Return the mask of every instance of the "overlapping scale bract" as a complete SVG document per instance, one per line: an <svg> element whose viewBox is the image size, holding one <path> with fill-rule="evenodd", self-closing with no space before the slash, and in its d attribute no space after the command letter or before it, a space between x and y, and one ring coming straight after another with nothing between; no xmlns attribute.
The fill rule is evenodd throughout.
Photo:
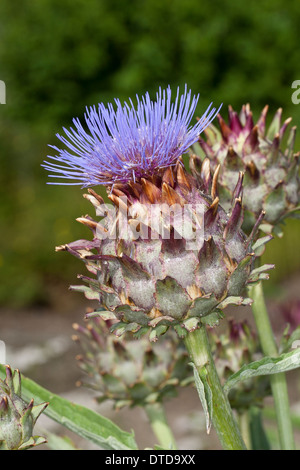
<svg viewBox="0 0 300 470"><path fill-rule="evenodd" d="M100 218L97 222L88 215L77 219L92 230L93 236L91 240L80 240L58 247L57 250L66 250L83 260L94 277L79 276L87 285L71 286L74 290L83 291L88 298L99 300L99 308L96 314L114 321L113 330L118 336L129 330L140 336L150 330L150 340L154 341L171 326L184 338L186 332L197 328L200 322L214 323L221 317L223 308L230 304L250 304L250 299L244 298L245 288L248 284L267 277L265 270L274 266L265 266L257 272L252 267L257 254L252 245L252 235L248 238L241 229L243 218L241 194L242 184L237 185L235 197L229 212L225 212L220 205L217 188L218 168L212 176L209 163L206 158L201 167L201 180L197 180L185 171L180 160L175 168L169 168L155 177L112 187L108 193L117 218L124 214L124 197L133 210L128 218L129 231L138 228L145 236L134 239L119 232L113 239L107 236L115 227L116 218L100 217L105 213L104 200L91 188L86 196L94 206ZM170 219L169 236L165 237L163 232L150 236L154 229L146 216L154 204L183 207L187 204L193 209L198 203L203 209L201 221L191 220L195 230L202 226L202 238L199 245L190 247L186 238L177 236L176 217ZM134 215L136 208L141 208L138 220Z"/></svg>
<svg viewBox="0 0 300 470"><path fill-rule="evenodd" d="M299 207L300 195L299 164L299 153L294 151L296 131L296 126L289 128L291 117L282 122L282 108L278 109L269 125L265 124L267 120L268 105L263 109L258 120L255 125L250 105L243 106L239 114L229 105L228 118L227 123L219 113L218 117L219 127L212 124L204 130L206 138L199 137L199 143L194 148L191 157L190 163L193 174L199 175L201 164L204 158L209 158L213 169L221 164L219 179L221 204L226 208L230 207L240 172L244 172L243 193L243 202L245 210L245 216L243 226L245 232L250 233L261 211L265 212L264 222L262 229L268 233L279 233L279 225L287 216L293 216Z"/></svg>
<svg viewBox="0 0 300 470"><path fill-rule="evenodd" d="M87 376L82 383L97 392L97 401L112 400L117 409L127 406L145 406L149 404L163 401L167 397L176 396L178 387L189 385L193 380L188 356L184 347L174 332L170 331L165 335L163 343L150 343L147 338L133 339L126 334L120 338L109 334L111 323L100 318L92 318L85 325L73 324L76 334L73 339L81 346L81 352L77 357L77 361L80 368Z"/></svg>
<svg viewBox="0 0 300 470"><path fill-rule="evenodd" d="M35 405L32 399L29 404L22 399L21 388L21 377L18 370L13 370L8 366L6 366L6 376L5 380L0 380L0 450L25 450L32 447L47 442L43 437L33 436L33 429L37 419L47 406L47 402L39 405Z"/></svg>

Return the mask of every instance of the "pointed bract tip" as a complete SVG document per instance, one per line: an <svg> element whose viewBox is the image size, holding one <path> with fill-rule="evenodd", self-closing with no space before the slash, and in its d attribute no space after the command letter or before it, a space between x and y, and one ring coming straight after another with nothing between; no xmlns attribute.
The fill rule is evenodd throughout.
<svg viewBox="0 0 300 470"><path fill-rule="evenodd" d="M94 230L95 228L96 230L98 223L86 217L80 217L75 220L84 225L85 225Z"/></svg>
<svg viewBox="0 0 300 470"><path fill-rule="evenodd" d="M257 234L259 227L266 214L267 213L263 210L262 210L259 215L256 221L248 238L246 242L246 248L248 248L254 239L256 234Z"/></svg>
<svg viewBox="0 0 300 470"><path fill-rule="evenodd" d="M237 183L233 192L233 194L232 201L233 201L237 198L241 197L243 189L243 183L245 172L241 171L240 170Z"/></svg>
<svg viewBox="0 0 300 470"><path fill-rule="evenodd" d="M213 211L211 212L215 215L217 212L218 207L219 203L219 198L220 197L216 196L209 208L209 209Z"/></svg>
<svg viewBox="0 0 300 470"><path fill-rule="evenodd" d="M265 116L267 115L265 114L267 114L269 109L269 105L267 104L266 104L263 109L261 114Z"/></svg>
<svg viewBox="0 0 300 470"><path fill-rule="evenodd" d="M3 396L0 400L0 414L2 410L4 413L8 408L8 400L6 396Z"/></svg>
<svg viewBox="0 0 300 470"><path fill-rule="evenodd" d="M162 185L162 202L166 202L167 204L171 206L175 204L179 204L183 207L185 204L185 200L171 187L166 183L164 182Z"/></svg>
<svg viewBox="0 0 300 470"><path fill-rule="evenodd" d="M191 188L190 181L189 183L188 177L185 171L181 165L179 165L177 169L177 180L181 188L187 191L189 191Z"/></svg>
<svg viewBox="0 0 300 470"><path fill-rule="evenodd" d="M6 365L5 367L6 371L6 376L8 379L12 378L12 370L10 365Z"/></svg>
<svg viewBox="0 0 300 470"><path fill-rule="evenodd" d="M103 204L104 203L104 199L97 193L92 189L90 188L88 188L88 193L96 198L100 204Z"/></svg>
<svg viewBox="0 0 300 470"><path fill-rule="evenodd" d="M61 251L65 251L67 250L67 246L65 243L64 245L60 245L55 247L55 250L56 252Z"/></svg>
<svg viewBox="0 0 300 470"><path fill-rule="evenodd" d="M221 131L224 141L226 141L227 142L232 132L230 128L226 123L220 114L218 114L218 118Z"/></svg>
<svg viewBox="0 0 300 470"><path fill-rule="evenodd" d="M111 192L108 196L109 199L121 210L126 213L128 209L128 207L127 202L129 201L126 202L121 198L112 193Z"/></svg>
<svg viewBox="0 0 300 470"><path fill-rule="evenodd" d="M218 179L220 171L221 165L219 163L215 170L213 176L211 188L211 196L213 200L215 200L218 194Z"/></svg>
<svg viewBox="0 0 300 470"><path fill-rule="evenodd" d="M203 161L202 163L200 172L201 180L204 185L205 191L207 192L209 191L209 187L211 180L211 176L210 161L208 157L206 157Z"/></svg>
<svg viewBox="0 0 300 470"><path fill-rule="evenodd" d="M26 409L26 411L31 411L32 407L33 409L34 403L34 399L32 398L29 403Z"/></svg>
<svg viewBox="0 0 300 470"><path fill-rule="evenodd" d="M161 193L160 189L148 180L147 180L143 178L141 180L143 190L147 197L150 203L153 204L159 200L161 195Z"/></svg>

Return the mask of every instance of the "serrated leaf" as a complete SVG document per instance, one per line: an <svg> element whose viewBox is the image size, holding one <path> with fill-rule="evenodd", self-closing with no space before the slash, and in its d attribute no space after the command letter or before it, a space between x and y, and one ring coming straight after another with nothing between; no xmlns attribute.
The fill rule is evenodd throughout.
<svg viewBox="0 0 300 470"><path fill-rule="evenodd" d="M228 393L230 389L234 387L238 383L245 380L255 377L263 375L270 375L289 371L300 367L300 348L297 349L288 353L281 354L280 356L274 358L272 357L265 357L260 360L251 363L244 366L237 372L231 376L229 378L225 384L224 389L225 393Z"/></svg>
<svg viewBox="0 0 300 470"><path fill-rule="evenodd" d="M207 370L206 372L205 365L201 370L199 375L197 368L194 363L189 363L193 368L195 385L204 411L206 423L206 430L208 435L211 429L212 419L212 415L213 411L212 406L212 393L208 382L206 378Z"/></svg>
<svg viewBox="0 0 300 470"><path fill-rule="evenodd" d="M78 435L90 441L106 450L136 450L137 446L133 434L122 430L115 423L92 410L83 406L74 403L53 393L42 387L30 379L22 375L22 396L25 401L29 401L33 398L35 403L48 402L49 405L44 412L48 417L59 423ZM0 378L5 377L5 366L0 364Z"/></svg>

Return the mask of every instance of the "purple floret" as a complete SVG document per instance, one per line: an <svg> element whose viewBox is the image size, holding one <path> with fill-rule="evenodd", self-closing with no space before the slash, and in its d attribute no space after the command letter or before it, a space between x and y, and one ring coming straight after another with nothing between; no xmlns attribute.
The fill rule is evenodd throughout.
<svg viewBox="0 0 300 470"><path fill-rule="evenodd" d="M136 108L131 100L127 103L121 104L120 100L115 99L116 107L109 103L106 108L102 103L98 105L98 111L95 106L86 109L85 118L87 129L85 130L78 118L73 120L74 128L64 129L65 136L57 135L60 140L68 149L61 149L55 146L50 146L58 153L54 156L48 156L52 161L45 161L42 166L52 173L48 177L63 178L67 181L62 183L56 182L51 184L80 184L84 187L102 184L109 185L116 183L125 183L138 180L143 177L150 177L156 174L160 169L175 165L179 157L186 152L191 145L196 142L200 134L215 117L218 112L211 103L203 115L193 127L189 125L196 108L199 95L191 97L191 91L187 91L187 86L182 96L177 89L175 103L171 102L171 90L169 86L166 91L159 89L156 96L156 101L151 101L149 94L145 94L141 99L137 96L137 103Z"/></svg>

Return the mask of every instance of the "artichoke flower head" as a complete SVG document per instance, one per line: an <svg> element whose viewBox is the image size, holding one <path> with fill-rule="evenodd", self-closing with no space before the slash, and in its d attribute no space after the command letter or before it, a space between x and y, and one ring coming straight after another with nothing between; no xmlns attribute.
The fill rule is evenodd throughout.
<svg viewBox="0 0 300 470"><path fill-rule="evenodd" d="M108 333L111 325L109 320L105 321L101 318L88 319L85 325L75 324L73 326L77 334L72 337L81 346L81 353L76 357L78 365L88 378L79 383L97 392L97 401L112 400L116 409L126 407L144 406L154 403L161 402L170 397L176 396L178 387L184 387L190 384L193 380L187 352L183 344L178 338L174 331L170 330L166 333L163 342L150 343L145 336L137 340L132 338L129 332L120 338Z"/></svg>
<svg viewBox="0 0 300 470"><path fill-rule="evenodd" d="M243 195L244 215L243 230L249 234L262 210L266 213L261 228L264 232L281 235L281 223L288 217L295 216L300 207L299 152L295 153L294 148L296 132L296 125L288 131L292 119L288 118L282 123L282 108L278 109L268 127L267 122L268 105L264 108L259 117L258 121L254 123L251 109L249 104L243 106L239 114L230 105L228 111L228 124L220 114L218 115L219 127L211 124L204 130L206 138L199 137L199 147L192 153L190 163L192 172L195 176L199 175L202 161L209 157L213 171L221 163L221 169L219 177L220 200L224 208L229 208L239 176L240 171L244 173Z"/></svg>
<svg viewBox="0 0 300 470"><path fill-rule="evenodd" d="M21 376L18 370L13 370L8 366L6 366L6 376L5 380L0 380L0 450L25 450L46 442L45 438L38 436L33 436L33 429L37 419L48 405L48 403L43 403L35 406L32 399L29 404L22 399L21 388Z"/></svg>
<svg viewBox="0 0 300 470"><path fill-rule="evenodd" d="M150 331L150 340L154 341L171 326L183 337L204 322L212 324L222 318L222 309L231 304L249 304L251 300L243 297L246 285L267 277L265 270L273 265L253 269L256 252L266 240L252 242L262 215L258 215L258 222L248 237L241 229L243 220L242 199L243 174L239 174L230 208L226 211L221 207L218 192L219 165L212 173L209 160L205 158L200 167L200 176L196 178L185 169L182 158L215 116L217 111L210 106L194 126L189 126L199 98L186 90L181 96L178 91L173 104L170 88L157 92L156 101L151 101L149 94L137 100L136 108L132 101L123 105L116 99L116 110L112 104L89 109L85 117L88 131L84 130L79 120L74 120L75 129L65 130L66 137L58 136L68 149L54 149L59 153L43 166L52 172L51 177L65 178L68 184L81 184L89 189L85 196L94 206L98 220L86 215L77 219L93 231L91 240L80 240L57 247L58 251L65 250L82 260L93 277L79 276L87 285L71 287L75 290L84 292L87 298L99 300L99 309L92 314L113 322L112 328L117 336L129 330L139 336ZM108 204L91 186L106 185Z"/></svg>

